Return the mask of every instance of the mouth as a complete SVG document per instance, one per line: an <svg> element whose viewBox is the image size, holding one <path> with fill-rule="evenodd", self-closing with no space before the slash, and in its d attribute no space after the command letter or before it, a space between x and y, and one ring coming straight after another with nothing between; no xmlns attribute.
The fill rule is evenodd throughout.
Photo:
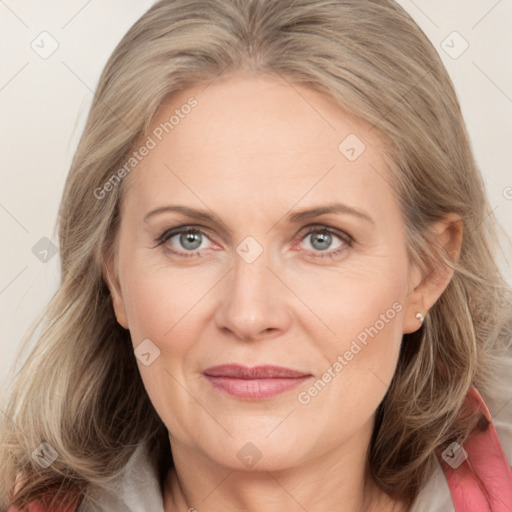
<svg viewBox="0 0 512 512"><path fill-rule="evenodd" d="M217 390L237 398L247 400L260 400L269 399L298 387L308 379L312 377L312 374L284 367L269 365L257 366L252 368L237 364L225 364L205 369L203 374L213 387Z"/></svg>

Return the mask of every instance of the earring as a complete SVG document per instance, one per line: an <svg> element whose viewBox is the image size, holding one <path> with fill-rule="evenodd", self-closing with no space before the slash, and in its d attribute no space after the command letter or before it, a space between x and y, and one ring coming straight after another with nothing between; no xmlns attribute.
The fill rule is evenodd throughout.
<svg viewBox="0 0 512 512"><path fill-rule="evenodd" d="M424 316L419 312L416 315L416 319L417 317L422 325L423 325L424 320Z"/></svg>

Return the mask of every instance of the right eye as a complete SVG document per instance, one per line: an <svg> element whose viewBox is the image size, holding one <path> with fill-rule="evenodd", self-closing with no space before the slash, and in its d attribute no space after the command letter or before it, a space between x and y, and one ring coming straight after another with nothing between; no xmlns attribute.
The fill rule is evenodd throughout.
<svg viewBox="0 0 512 512"><path fill-rule="evenodd" d="M203 230L197 228L192 226L180 226L180 227L169 229L163 232L154 242L157 242L157 246L163 246L165 243L165 249L180 257L192 257L194 256L201 257L201 250L208 247L201 247L203 241L208 238ZM176 250L176 246L181 246L181 249Z"/></svg>

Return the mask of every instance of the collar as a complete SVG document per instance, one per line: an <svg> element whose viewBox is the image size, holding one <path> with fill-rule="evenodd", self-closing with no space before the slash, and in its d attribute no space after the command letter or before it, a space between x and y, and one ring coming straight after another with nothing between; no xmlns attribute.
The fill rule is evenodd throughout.
<svg viewBox="0 0 512 512"><path fill-rule="evenodd" d="M480 410L489 422L487 429L482 432L475 430L462 446L455 442L445 449L440 462L448 484L453 502L456 510L471 512L510 512L512 503L512 470L508 463L499 440L495 426L492 422L490 412L484 400L476 388L472 385L465 400L475 410Z"/></svg>

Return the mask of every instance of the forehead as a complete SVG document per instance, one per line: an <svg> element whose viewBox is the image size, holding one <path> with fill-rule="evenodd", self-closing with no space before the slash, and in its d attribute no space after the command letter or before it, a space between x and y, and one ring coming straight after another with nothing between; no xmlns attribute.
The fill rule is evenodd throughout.
<svg viewBox="0 0 512 512"><path fill-rule="evenodd" d="M157 129L174 117L173 123L178 122L164 137L175 141L181 147L210 148L209 144L227 143L237 149L236 153L243 157L253 154L261 156L261 150L274 151L291 151L302 156L324 154L327 159L334 159L340 156L339 143L348 134L357 135L371 144L377 143L376 133L371 133L367 125L335 104L332 99L318 91L279 76L254 74L239 72L239 73L218 79L208 84L202 84L174 93L160 106L153 121L153 129ZM197 106L192 109L185 108L192 97L197 101ZM180 109L191 111L183 118L177 119ZM201 133L201 141L194 139L199 129ZM191 156L199 155L197 150Z"/></svg>
<svg viewBox="0 0 512 512"><path fill-rule="evenodd" d="M155 146L128 177L128 195L135 193L137 200L155 203L168 201L171 196L196 200L201 196L220 205L225 200L242 204L250 198L254 206L264 207L264 199L271 197L290 207L291 203L307 195L311 201L329 194L329 200L344 199L363 205L371 205L377 193L381 203L394 200L388 183L389 179L382 152L383 143L364 122L344 111L325 95L308 87L290 82L280 77L239 73L235 75L185 89L170 96L160 105L153 120L150 134Z"/></svg>

